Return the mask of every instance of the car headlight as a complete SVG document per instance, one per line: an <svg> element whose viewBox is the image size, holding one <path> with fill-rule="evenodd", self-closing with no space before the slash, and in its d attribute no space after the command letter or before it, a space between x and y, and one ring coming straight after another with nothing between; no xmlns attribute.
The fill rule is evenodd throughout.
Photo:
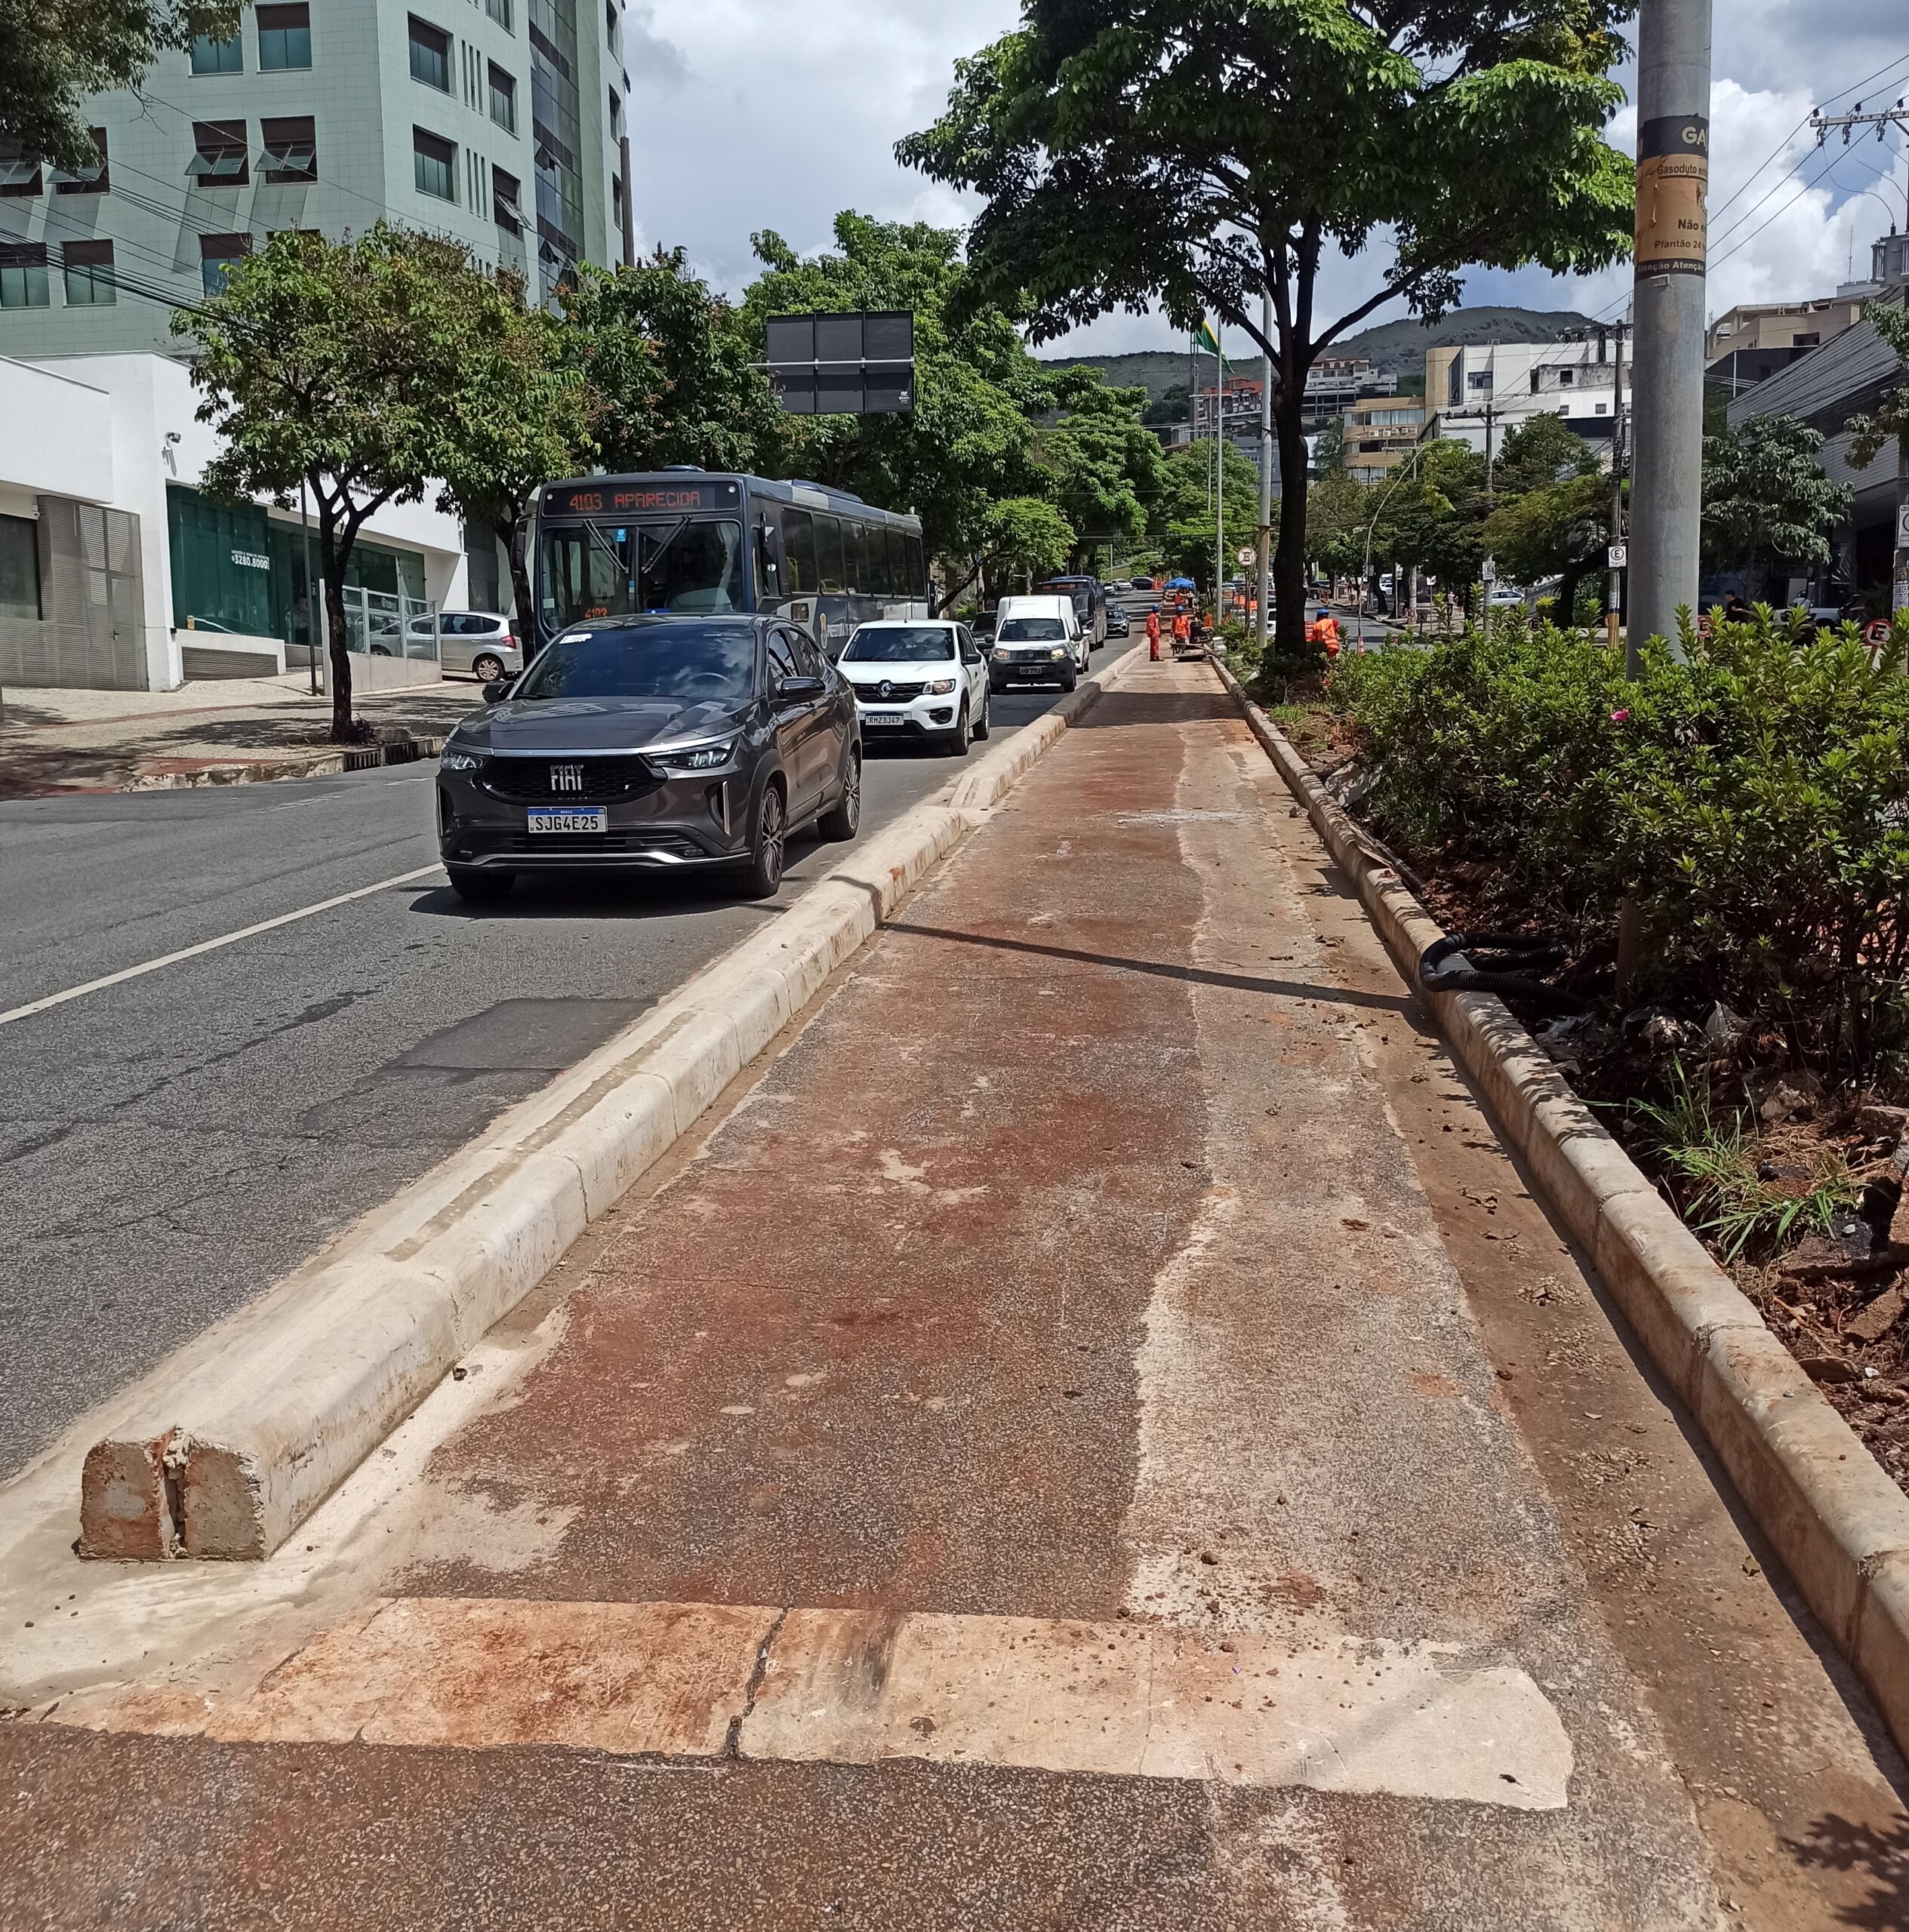
<svg viewBox="0 0 1909 1932"><path fill-rule="evenodd" d="M1065 647L1055 647L1051 650L1048 654L1051 660L1060 661L1070 654Z"/></svg>
<svg viewBox="0 0 1909 1932"><path fill-rule="evenodd" d="M484 761L482 756L466 749L448 745L441 751L439 761L440 770L454 771L470 771L480 769Z"/></svg>
<svg viewBox="0 0 1909 1932"><path fill-rule="evenodd" d="M925 686L925 694L931 696L938 696L950 694L956 689L956 681L952 678L941 678L928 681Z"/></svg>
<svg viewBox="0 0 1909 1932"><path fill-rule="evenodd" d="M653 762L667 773L688 774L713 771L727 765L732 758L737 740L733 737L705 744L673 749L656 755Z"/></svg>

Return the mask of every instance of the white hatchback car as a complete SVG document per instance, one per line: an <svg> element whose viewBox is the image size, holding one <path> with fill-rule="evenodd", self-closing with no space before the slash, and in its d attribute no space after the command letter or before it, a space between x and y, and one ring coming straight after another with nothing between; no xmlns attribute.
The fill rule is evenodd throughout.
<svg viewBox="0 0 1909 1932"><path fill-rule="evenodd" d="M990 728L990 685L986 660L965 626L950 620L883 620L858 626L837 660L837 669L854 691L865 743L905 736L935 741L956 755L965 755L971 740L987 738Z"/></svg>
<svg viewBox="0 0 1909 1932"><path fill-rule="evenodd" d="M446 672L469 674L483 683L517 675L525 666L521 646L513 620L493 613L443 610L436 618L441 669ZM433 619L427 616L409 620L408 638L427 645L433 631Z"/></svg>

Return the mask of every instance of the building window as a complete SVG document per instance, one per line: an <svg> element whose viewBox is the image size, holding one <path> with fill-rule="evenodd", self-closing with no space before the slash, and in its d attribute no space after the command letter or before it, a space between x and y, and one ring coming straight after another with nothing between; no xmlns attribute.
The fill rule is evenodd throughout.
<svg viewBox="0 0 1909 1932"><path fill-rule="evenodd" d="M1489 371L1470 373L1467 378L1468 387L1473 391L1488 391L1492 389L1493 379Z"/></svg>
<svg viewBox="0 0 1909 1932"><path fill-rule="evenodd" d="M485 0L486 10L490 18L507 32L514 32L512 0Z"/></svg>
<svg viewBox="0 0 1909 1932"><path fill-rule="evenodd" d="M494 165L491 170L494 217L497 226L513 235L521 234L523 220L521 203L521 185L517 177Z"/></svg>
<svg viewBox="0 0 1909 1932"><path fill-rule="evenodd" d="M193 124L196 155L186 170L189 176L202 186L236 187L247 185L249 180L248 153L245 121L242 120Z"/></svg>
<svg viewBox="0 0 1909 1932"><path fill-rule="evenodd" d="M113 270L113 244L110 240L72 240L63 243L60 251L63 271L65 302L68 306L114 305L117 298Z"/></svg>
<svg viewBox="0 0 1909 1932"><path fill-rule="evenodd" d="M1821 343L1820 331L1798 332L1793 337L1792 346L1798 349L1818 347Z"/></svg>
<svg viewBox="0 0 1909 1932"><path fill-rule="evenodd" d="M516 77L493 61L488 66L489 114L494 122L515 134L517 131L517 99Z"/></svg>
<svg viewBox="0 0 1909 1932"><path fill-rule="evenodd" d="M207 295L217 295L225 291L232 264L251 253L251 240L248 233L220 235L202 235L199 237L203 290Z"/></svg>
<svg viewBox="0 0 1909 1932"><path fill-rule="evenodd" d="M42 619L36 523L32 519L0 515L0 614L32 620Z"/></svg>
<svg viewBox="0 0 1909 1932"><path fill-rule="evenodd" d="M451 91L449 60L451 35L413 15L408 18L410 71L414 79L448 94Z"/></svg>
<svg viewBox="0 0 1909 1932"><path fill-rule="evenodd" d="M263 152L260 162L266 183L275 184L310 183L316 181L315 122L313 116L266 118L260 122Z"/></svg>
<svg viewBox="0 0 1909 1932"><path fill-rule="evenodd" d="M414 128L414 184L419 193L454 203L456 199L454 171L456 149L454 144L423 129Z"/></svg>
<svg viewBox="0 0 1909 1932"><path fill-rule="evenodd" d="M44 185L42 165L37 159L28 159L22 155L18 143L10 143L0 148L0 197L16 198L38 197L42 194Z"/></svg>
<svg viewBox="0 0 1909 1932"><path fill-rule="evenodd" d="M237 36L228 40L216 40L205 35L194 38L191 49L191 72L196 75L242 73L242 40Z"/></svg>
<svg viewBox="0 0 1909 1932"><path fill-rule="evenodd" d="M43 244L17 243L0 245L0 309L20 309L49 306L50 300L47 269L48 251Z"/></svg>
<svg viewBox="0 0 1909 1932"><path fill-rule="evenodd" d="M259 66L261 72L309 69L312 64L309 4L260 5L257 8Z"/></svg>
<svg viewBox="0 0 1909 1932"><path fill-rule="evenodd" d="M1557 371L1558 383L1560 387L1573 386L1575 380L1575 370L1569 367L1561 367Z"/></svg>
<svg viewBox="0 0 1909 1932"><path fill-rule="evenodd" d="M106 129L96 128L90 131L97 149L97 159L91 166L69 172L56 170L53 173L56 194L97 194L109 192L109 180L107 163L107 137Z"/></svg>

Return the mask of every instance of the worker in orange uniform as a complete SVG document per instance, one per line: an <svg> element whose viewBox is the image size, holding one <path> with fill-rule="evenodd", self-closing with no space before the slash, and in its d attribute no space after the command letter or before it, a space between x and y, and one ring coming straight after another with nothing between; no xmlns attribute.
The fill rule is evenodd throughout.
<svg viewBox="0 0 1909 1932"><path fill-rule="evenodd" d="M1340 654L1341 645L1337 621L1326 608L1320 608L1317 613L1317 620L1313 627L1314 641L1324 646L1329 662L1336 660Z"/></svg>
<svg viewBox="0 0 1909 1932"><path fill-rule="evenodd" d="M1176 656L1184 649L1191 649L1191 622L1184 608L1177 611L1172 620L1172 633Z"/></svg>
<svg viewBox="0 0 1909 1932"><path fill-rule="evenodd" d="M1158 608L1155 607L1149 610L1145 627L1149 646L1150 661L1158 662L1160 658L1161 627Z"/></svg>

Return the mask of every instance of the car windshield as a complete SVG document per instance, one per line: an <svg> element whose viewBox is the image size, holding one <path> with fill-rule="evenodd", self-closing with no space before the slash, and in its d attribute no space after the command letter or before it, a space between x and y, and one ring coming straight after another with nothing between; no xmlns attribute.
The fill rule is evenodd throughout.
<svg viewBox="0 0 1909 1932"><path fill-rule="evenodd" d="M623 697L664 697L735 703L747 700L753 690L756 650L754 629L742 623L660 623L561 635L541 653L512 695L514 700Z"/></svg>
<svg viewBox="0 0 1909 1932"><path fill-rule="evenodd" d="M1066 632L1061 620L1053 617L1011 617L999 626L998 634L999 641L1004 643L1021 641L1057 641L1064 640Z"/></svg>
<svg viewBox="0 0 1909 1932"><path fill-rule="evenodd" d="M946 661L956 655L953 632L943 626L861 627L854 633L842 654L842 661L921 662Z"/></svg>
<svg viewBox="0 0 1909 1932"><path fill-rule="evenodd" d="M714 614L747 609L741 526L733 520L705 521L681 517L653 522L553 527L546 532L543 608L547 625L560 627L592 617L669 613Z"/></svg>

